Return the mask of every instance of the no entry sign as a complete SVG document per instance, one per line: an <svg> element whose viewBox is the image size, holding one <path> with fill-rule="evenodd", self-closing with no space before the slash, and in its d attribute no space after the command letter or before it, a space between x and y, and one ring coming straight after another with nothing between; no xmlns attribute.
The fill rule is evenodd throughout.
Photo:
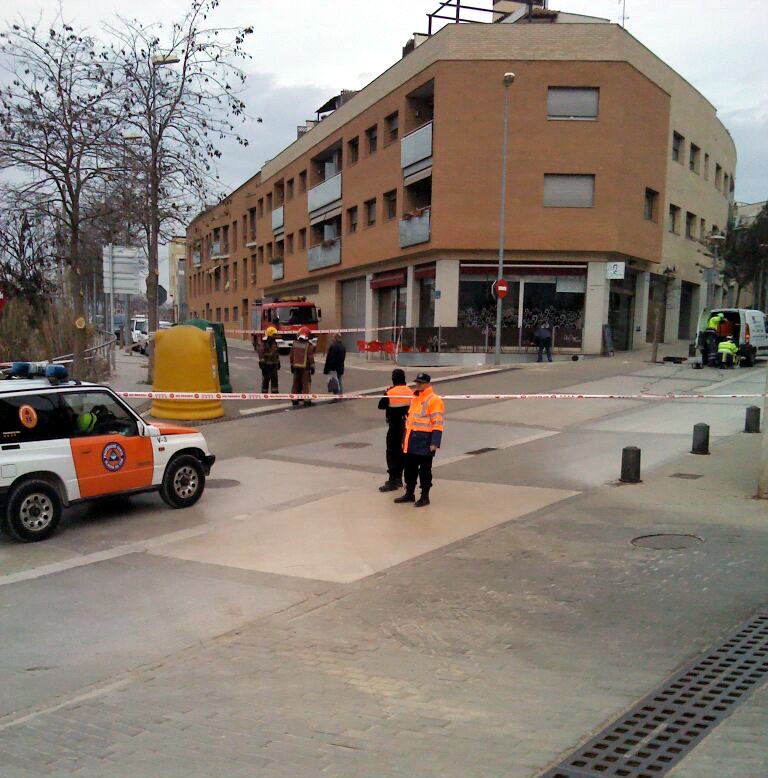
<svg viewBox="0 0 768 778"><path fill-rule="evenodd" d="M493 292L496 297L504 299L508 295L509 289L508 282L504 279L500 279L495 281L493 285Z"/></svg>

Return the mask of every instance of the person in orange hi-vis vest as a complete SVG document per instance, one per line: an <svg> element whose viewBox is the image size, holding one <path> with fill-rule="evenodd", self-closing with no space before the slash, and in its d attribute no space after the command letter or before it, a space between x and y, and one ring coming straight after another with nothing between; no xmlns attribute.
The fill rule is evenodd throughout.
<svg viewBox="0 0 768 778"><path fill-rule="evenodd" d="M422 507L430 504L429 496L432 485L432 462L436 452L441 444L444 422L444 401L432 389L430 376L421 372L415 378L416 388L407 415L403 449L405 455L404 476L406 491L403 495L395 499L394 503L405 503L414 502L416 507ZM417 478L421 487L421 495L419 500L414 499Z"/></svg>
<svg viewBox="0 0 768 778"><path fill-rule="evenodd" d="M405 430L405 422L413 395L413 391L406 384L404 371L398 368L392 371L392 385L379 401L378 406L379 410L385 410L388 427L386 438L386 458L388 474L388 479L383 485L379 487L379 491L386 492L402 488L404 463L403 441Z"/></svg>
<svg viewBox="0 0 768 778"><path fill-rule="evenodd" d="M297 339L292 345L290 353L290 365L293 378L291 393L296 394L309 394L311 387L311 376L315 371L315 350L309 339L311 333L307 327L301 327ZM308 407L312 404L310 400L305 400L304 404ZM299 400L292 400L293 405L299 405Z"/></svg>

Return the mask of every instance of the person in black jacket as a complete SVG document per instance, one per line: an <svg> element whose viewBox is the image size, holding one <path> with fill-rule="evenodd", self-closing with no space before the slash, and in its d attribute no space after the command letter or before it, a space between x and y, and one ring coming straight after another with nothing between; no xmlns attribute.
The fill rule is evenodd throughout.
<svg viewBox="0 0 768 778"><path fill-rule="evenodd" d="M405 457L402 447L406 419L413 394L412 390L406 384L404 370L395 368L392 373L392 380L393 384L379 401L378 408L385 411L388 428L386 439L386 457L388 473L388 479L383 485L379 487L379 491L386 492L402 488L403 482L403 472Z"/></svg>
<svg viewBox="0 0 768 778"><path fill-rule="evenodd" d="M337 394L343 394L342 377L344 373L346 349L342 341L342 337L340 333L336 333L326 355L324 370L323 373L331 378L334 374L338 382L338 390L333 393Z"/></svg>

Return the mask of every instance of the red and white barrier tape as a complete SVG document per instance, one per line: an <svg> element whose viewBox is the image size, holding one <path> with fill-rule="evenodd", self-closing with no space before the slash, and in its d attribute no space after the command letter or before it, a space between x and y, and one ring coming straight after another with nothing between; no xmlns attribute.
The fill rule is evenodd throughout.
<svg viewBox="0 0 768 778"><path fill-rule="evenodd" d="M310 330L310 335L313 336L318 334L355 333L378 332L392 330L399 330L403 329L402 325L388 325L390 326L370 327L342 328L326 329ZM236 334L240 335L245 334L251 335L258 334L263 334L266 330L259 330L225 329L225 334ZM278 337L282 334L297 334L298 330L287 330L278 331Z"/></svg>
<svg viewBox="0 0 768 778"><path fill-rule="evenodd" d="M714 399L756 399L768 397L768 393L729 394L586 394L547 393L543 394L470 394L440 395L443 400L590 400L594 399L609 400L691 400ZM384 393L369 394L357 393L334 394L322 393L295 394L291 393L279 393L273 394L252 392L238 393L134 391L124 391L117 394L127 399L154 399L188 401L193 400L247 401L268 400L301 400L380 399Z"/></svg>

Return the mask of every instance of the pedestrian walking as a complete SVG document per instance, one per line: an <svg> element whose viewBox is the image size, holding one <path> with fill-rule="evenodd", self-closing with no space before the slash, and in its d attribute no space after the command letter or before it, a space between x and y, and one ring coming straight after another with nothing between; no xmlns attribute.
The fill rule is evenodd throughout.
<svg viewBox="0 0 768 778"><path fill-rule="evenodd" d="M393 385L388 388L384 396L379 401L378 408L385 411L388 428L386 438L386 456L388 479L383 485L379 487L379 491L386 492L403 488L403 473L405 457L403 446L406 419L413 395L413 391L406 384L404 371L400 369L394 369L391 376Z"/></svg>
<svg viewBox="0 0 768 778"><path fill-rule="evenodd" d="M260 345L259 352L259 366L262 372L262 378L261 393L279 393L279 371L281 366L279 350L276 338L277 334L277 329L271 326L266 329Z"/></svg>
<svg viewBox="0 0 768 778"><path fill-rule="evenodd" d="M329 376L328 383L328 391L333 394L343 394L342 378L345 370L345 365L346 349L342 341L342 337L340 333L336 333L330 346L327 353L323 373Z"/></svg>
<svg viewBox="0 0 768 778"><path fill-rule="evenodd" d="M405 455L404 476L406 491L403 495L394 499L395 503L415 502L415 507L422 507L430 504L429 496L432 485L432 462L436 452L441 444L444 422L444 402L432 389L430 375L421 372L415 378L416 388L407 414L403 450ZM418 479L421 489L420 500L415 500L415 490Z"/></svg>
<svg viewBox="0 0 768 778"><path fill-rule="evenodd" d="M533 336L533 340L538 349L537 362L542 362L545 351L548 362L552 362L552 331L549 322L544 322L535 329Z"/></svg>
<svg viewBox="0 0 768 778"><path fill-rule="evenodd" d="M290 353L290 365L293 378L291 391L295 394L309 394L311 389L311 377L315 371L315 349L309 340L310 332L308 328L302 327L299 331L297 339L292 345ZM308 399L304 401L305 406L310 406L312 402ZM294 406L299 405L300 400L292 400Z"/></svg>

